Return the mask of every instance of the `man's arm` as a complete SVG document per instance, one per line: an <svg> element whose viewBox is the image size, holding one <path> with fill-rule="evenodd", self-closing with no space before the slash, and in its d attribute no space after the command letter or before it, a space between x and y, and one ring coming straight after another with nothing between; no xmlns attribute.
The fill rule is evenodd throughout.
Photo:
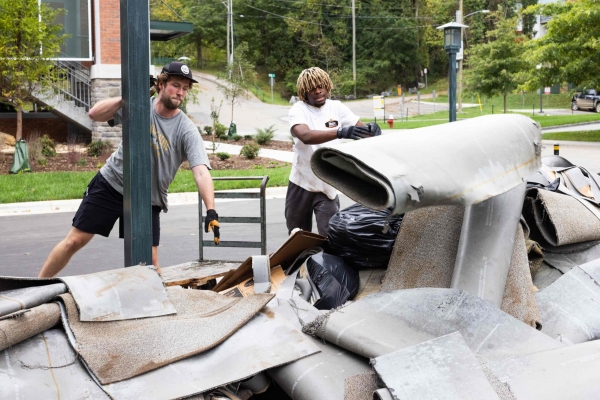
<svg viewBox="0 0 600 400"><path fill-rule="evenodd" d="M305 144L321 144L338 138L337 134L337 130L333 129L323 130L311 130L308 125L304 124L297 124L292 127L291 131L293 135ZM355 126L366 127L361 121L357 121Z"/></svg>
<svg viewBox="0 0 600 400"><path fill-rule="evenodd" d="M115 113L122 107L122 97L114 97L116 98L111 98L100 101L97 103L89 110L88 115L93 121L100 122L105 122L113 118Z"/></svg>
<svg viewBox="0 0 600 400"><path fill-rule="evenodd" d="M214 197L214 187L213 183L212 178L206 165L201 164L192 168L194 179L201 197L205 205L207 210L215 208Z"/></svg>

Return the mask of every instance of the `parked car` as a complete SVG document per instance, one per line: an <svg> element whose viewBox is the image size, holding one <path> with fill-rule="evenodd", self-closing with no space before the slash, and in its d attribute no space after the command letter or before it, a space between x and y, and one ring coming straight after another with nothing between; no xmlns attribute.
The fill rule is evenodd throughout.
<svg viewBox="0 0 600 400"><path fill-rule="evenodd" d="M576 111L582 109L590 109L600 113L600 96L595 89L589 89L584 92L575 94L572 99L572 110Z"/></svg>

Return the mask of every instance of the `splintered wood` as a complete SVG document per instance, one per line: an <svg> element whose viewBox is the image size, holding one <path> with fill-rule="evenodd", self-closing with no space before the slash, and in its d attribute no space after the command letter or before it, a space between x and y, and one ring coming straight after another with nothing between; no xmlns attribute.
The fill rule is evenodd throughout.
<svg viewBox="0 0 600 400"><path fill-rule="evenodd" d="M183 286L198 287L206 284L210 281L224 275L229 271L238 268L240 263L236 262L214 261L193 261L173 266L161 268L163 280L166 286Z"/></svg>

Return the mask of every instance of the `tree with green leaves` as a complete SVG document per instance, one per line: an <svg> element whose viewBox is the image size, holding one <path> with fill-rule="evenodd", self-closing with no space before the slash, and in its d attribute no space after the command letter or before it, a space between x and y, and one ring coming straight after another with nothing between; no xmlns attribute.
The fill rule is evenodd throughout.
<svg viewBox="0 0 600 400"><path fill-rule="evenodd" d="M598 0L576 0L574 1L539 5L527 8L526 13L534 15L551 16L546 26L547 32L544 36L528 43L526 57L530 64L537 67L530 70L525 83L526 87L531 89L550 85L556 83L569 82L584 88L596 88L600 86L600 5Z"/></svg>
<svg viewBox="0 0 600 400"><path fill-rule="evenodd" d="M492 15L496 20L495 29L487 32L487 43L480 44L472 47L466 77L467 86L471 91L487 97L501 95L504 99L504 113L507 113L506 96L519 86L520 73L528 67L522 56L525 40L522 35L515 31L517 24L517 18L504 18L502 12L497 12Z"/></svg>
<svg viewBox="0 0 600 400"><path fill-rule="evenodd" d="M33 93L38 90L42 90L50 88L54 80L59 78L52 59L58 56L60 47L66 36L61 33L62 27L53 23L56 16L61 10L53 10L44 3L38 4L38 0L0 0L0 102L13 106L17 111L17 127L16 136L17 140L22 139L22 114L23 108L26 103L34 100Z"/></svg>
<svg viewBox="0 0 600 400"><path fill-rule="evenodd" d="M249 94L249 88L255 84L256 78L255 66L249 61L247 56L248 50L248 46L245 41L236 47L234 51L233 64L228 64L226 72L226 84L219 87L231 108L232 122L234 113L234 105L244 98L248 98Z"/></svg>

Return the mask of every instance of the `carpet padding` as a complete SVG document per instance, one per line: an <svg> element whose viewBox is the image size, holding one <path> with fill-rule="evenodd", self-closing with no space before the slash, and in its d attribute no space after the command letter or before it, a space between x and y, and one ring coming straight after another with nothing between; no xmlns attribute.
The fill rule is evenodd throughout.
<svg viewBox="0 0 600 400"><path fill-rule="evenodd" d="M431 287L444 288L450 287L457 253L464 212L464 206L438 206L421 209L407 213L400 228L391 256L387 272L382 284L381 291L386 292L402 289Z"/></svg>
<svg viewBox="0 0 600 400"><path fill-rule="evenodd" d="M0 320L0 351L5 349L41 333L55 326L60 320L60 309L57 303L48 303L32 308L28 311L13 318L9 318Z"/></svg>
<svg viewBox="0 0 600 400"><path fill-rule="evenodd" d="M143 319L105 322L81 322L76 304L70 294L62 295L68 316L68 324L74 335L77 343L76 349L90 369L103 385L127 379L210 349L221 343L253 317L274 296L270 294L256 294L246 298L232 298L209 291L183 289L179 287L167 288L169 298L177 310L177 314Z"/></svg>

